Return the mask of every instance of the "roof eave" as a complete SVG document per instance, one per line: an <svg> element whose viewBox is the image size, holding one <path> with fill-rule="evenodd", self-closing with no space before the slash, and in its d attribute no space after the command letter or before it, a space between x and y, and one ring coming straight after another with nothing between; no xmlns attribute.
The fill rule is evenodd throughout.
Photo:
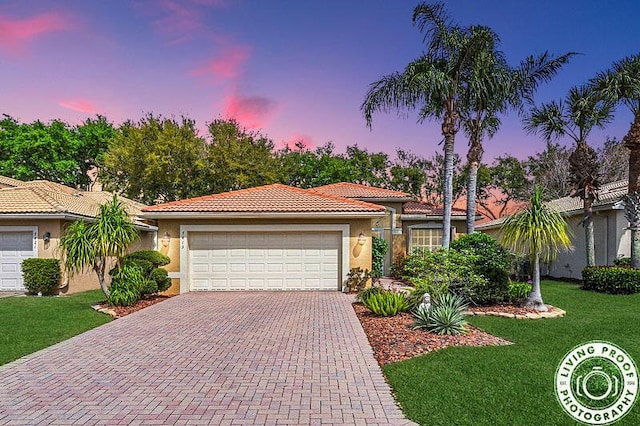
<svg viewBox="0 0 640 426"><path fill-rule="evenodd" d="M416 214L402 214L400 217L401 220L442 220L444 219L443 215L438 215ZM455 218L460 218L459 220L467 219L465 215L451 215L452 219ZM482 218L481 214L474 217L478 220Z"/></svg>
<svg viewBox="0 0 640 426"><path fill-rule="evenodd" d="M414 201L414 199L410 197L354 197L344 197L349 198L367 202L374 203L386 202L390 203L392 202L403 203L407 202Z"/></svg>
<svg viewBox="0 0 640 426"><path fill-rule="evenodd" d="M301 218L308 219L319 218L323 219L334 218L367 218L382 217L386 215L385 211L371 212L261 212L166 212L144 212L139 216L144 219L169 219L173 218L180 219L246 219L269 218Z"/></svg>

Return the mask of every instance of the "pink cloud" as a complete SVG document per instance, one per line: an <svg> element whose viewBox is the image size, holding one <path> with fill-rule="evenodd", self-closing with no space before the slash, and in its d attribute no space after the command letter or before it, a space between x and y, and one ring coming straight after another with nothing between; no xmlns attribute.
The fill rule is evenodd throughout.
<svg viewBox="0 0 640 426"><path fill-rule="evenodd" d="M4 15L0 15L0 49L15 53L21 51L27 43L38 37L51 32L68 30L71 26L69 19L64 15L57 13L44 13L33 17L24 19L13 19Z"/></svg>
<svg viewBox="0 0 640 426"><path fill-rule="evenodd" d="M94 105L94 104L87 100L76 98L77 99L59 100L58 105L64 108L79 112L90 114L94 114L99 113Z"/></svg>
<svg viewBox="0 0 640 426"><path fill-rule="evenodd" d="M245 97L234 95L225 98L224 116L227 118L232 118L236 120L247 128L253 130L262 128L267 122L274 112L276 104L273 100L263 97L254 96L252 97Z"/></svg>
<svg viewBox="0 0 640 426"><path fill-rule="evenodd" d="M190 75L197 76L211 76L215 82L219 82L223 80L232 79L236 79L240 74L242 66L250 57L251 50L248 46L240 45L236 45L225 48L222 52L221 55L209 61L202 66L191 71Z"/></svg>

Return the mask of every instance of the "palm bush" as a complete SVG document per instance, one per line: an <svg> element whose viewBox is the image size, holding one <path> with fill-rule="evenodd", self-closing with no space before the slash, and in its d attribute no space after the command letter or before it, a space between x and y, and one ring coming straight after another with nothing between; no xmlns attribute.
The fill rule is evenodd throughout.
<svg viewBox="0 0 640 426"><path fill-rule="evenodd" d="M414 317L415 321L413 329L424 329L442 335L451 335L466 334L466 327L467 323L464 317L464 311L469 307L460 296L450 293L445 293L436 298L429 310L423 305L418 307L414 313Z"/></svg>
<svg viewBox="0 0 640 426"><path fill-rule="evenodd" d="M407 297L404 293L398 293L390 291L380 291L382 292L370 294L363 302L364 305L375 314L381 316L394 316L402 312L408 311L410 306Z"/></svg>

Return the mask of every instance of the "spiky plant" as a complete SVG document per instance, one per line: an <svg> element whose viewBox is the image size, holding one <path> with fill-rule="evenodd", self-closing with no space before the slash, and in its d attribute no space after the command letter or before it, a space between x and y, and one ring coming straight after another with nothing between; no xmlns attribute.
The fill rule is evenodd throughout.
<svg viewBox="0 0 640 426"><path fill-rule="evenodd" d="M412 329L425 329L440 335L449 335L466 334L466 323L464 311L469 307L460 296L450 293L445 293L436 297L430 309L428 309L423 305L419 306L413 313L415 322Z"/></svg>

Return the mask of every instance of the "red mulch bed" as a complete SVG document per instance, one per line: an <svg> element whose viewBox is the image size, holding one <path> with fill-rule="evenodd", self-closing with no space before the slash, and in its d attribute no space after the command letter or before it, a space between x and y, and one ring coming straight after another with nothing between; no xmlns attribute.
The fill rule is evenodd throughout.
<svg viewBox="0 0 640 426"><path fill-rule="evenodd" d="M402 313L393 317L380 317L372 313L361 303L354 303L353 306L371 345L376 359L380 365L401 361L451 346L474 346L507 345L512 343L504 339L494 336L474 327L469 325L467 334L451 336L445 335L439 335L422 330L410 330L414 322L411 313Z"/></svg>
<svg viewBox="0 0 640 426"><path fill-rule="evenodd" d="M497 304L490 306L476 306L469 308L469 311L474 312L496 312L507 313L515 315L525 315L531 313L540 313L534 309L505 304ZM546 306L550 309L549 305Z"/></svg>
<svg viewBox="0 0 640 426"><path fill-rule="evenodd" d="M133 306L121 307L109 306L105 303L100 304L100 308L107 308L112 310L116 313L118 317L122 317L150 306L168 299L173 296L159 295L146 295Z"/></svg>

